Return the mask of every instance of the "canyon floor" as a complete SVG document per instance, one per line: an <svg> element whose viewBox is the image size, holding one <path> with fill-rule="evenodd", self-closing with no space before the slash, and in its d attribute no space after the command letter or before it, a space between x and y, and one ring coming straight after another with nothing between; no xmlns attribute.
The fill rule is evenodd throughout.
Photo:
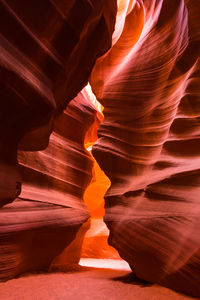
<svg viewBox="0 0 200 300"><path fill-rule="evenodd" d="M89 300L93 299L98 300L182 300L197 299L177 293L169 289L156 285L152 285L142 281L135 279L128 269L126 265L121 262L106 260L81 260L82 265L78 271L68 272L62 272L43 274L26 274L20 277L0 284L0 299L5 300ZM93 265L93 267L82 266L84 265ZM105 267L107 263L108 268ZM96 265L100 267L95 267Z"/></svg>

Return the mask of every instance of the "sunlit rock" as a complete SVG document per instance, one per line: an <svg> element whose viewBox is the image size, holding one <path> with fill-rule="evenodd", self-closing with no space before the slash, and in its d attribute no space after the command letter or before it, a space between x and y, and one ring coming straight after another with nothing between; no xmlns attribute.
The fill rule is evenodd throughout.
<svg viewBox="0 0 200 300"><path fill-rule="evenodd" d="M200 296L200 265L199 254L200 248L199 193L200 189L199 180L200 147L199 96L199 30L197 26L200 15L200 8L196 1L186 1L186 7L183 1L145 1L137 1L131 12L122 14L122 19L117 19L123 27L120 35L110 51L98 60L93 70L90 82L93 90L99 100L104 106L104 120L100 126L98 132L99 138L93 147L93 155L111 181L111 185L105 196L106 206L105 221L110 230L109 243L119 251L122 258L128 261L137 276L151 282L156 282L186 293L196 296ZM131 24L137 24L137 29Z"/></svg>
<svg viewBox="0 0 200 300"><path fill-rule="evenodd" d="M199 203L200 181L199 173L200 153L200 103L199 99L200 73L199 57L200 49L200 6L198 0L78 0L66 1L44 0L36 5L34 1L19 1L3 0L0 5L0 68L1 92L0 133L0 247L0 279L5 280L27 271L46 270L67 270L76 266L81 254L85 257L117 258L116 251L111 252L105 241L110 229L109 242L129 264L138 277L147 281L157 283L194 296L200 296L200 210ZM89 81L99 104L91 94L96 109L89 99L88 92L80 91ZM108 230L101 219L104 214L103 194L105 194L105 220ZM91 148L97 164L89 153ZM99 125L98 141L96 132ZM98 162L103 172L99 169Z"/></svg>

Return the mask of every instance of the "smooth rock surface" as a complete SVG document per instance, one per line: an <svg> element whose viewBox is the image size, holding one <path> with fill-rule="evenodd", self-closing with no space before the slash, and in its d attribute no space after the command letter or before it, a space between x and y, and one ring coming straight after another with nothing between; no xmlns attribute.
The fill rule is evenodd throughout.
<svg viewBox="0 0 200 300"><path fill-rule="evenodd" d="M1 0L0 7L0 80L1 87L0 136L0 255L1 280L8 279L30 270L66 270L69 264L78 263L84 234L88 227L88 211L83 201L85 191L93 175L93 159L83 146L90 148L96 137L96 129L102 118L81 90L87 83L89 78L94 93L104 107L104 120L99 127L98 140L93 147L92 153L110 181L100 178L108 188L105 197L105 221L110 231L109 242L129 264L138 277L149 282L157 283L194 296L200 296L200 208L199 203L200 181L199 173L200 153L200 66L199 62L200 44L200 2L195 0L99 0L60 0L28 1ZM97 221L103 211L102 195L95 195L99 187L97 183L90 187L91 198L98 201L88 208ZM105 227L100 227L95 241L102 247L105 236ZM107 249L99 251L96 256L107 255ZM19 156L20 166L18 169L17 152L20 148ZM92 200L85 197L87 204ZM116 16L116 3L118 7Z"/></svg>
<svg viewBox="0 0 200 300"><path fill-rule="evenodd" d="M27 271L70 268L72 265L77 264L80 258L83 238L89 226L87 222L89 215L88 211L83 201L83 195L85 190L92 179L93 159L84 146L86 135L88 133L87 138L92 141L92 134L89 134L90 127L93 133L93 124L95 127L98 120L98 113L94 105L85 97L82 91L76 98L71 101L67 108L56 120L54 130L50 138L49 146L44 151L19 151L18 156L19 164L19 171L21 176L22 190L19 198L12 203L4 206L0 211L0 280L6 280Z"/></svg>
<svg viewBox="0 0 200 300"><path fill-rule="evenodd" d="M16 196L16 184L19 180L17 170L17 148L24 150L43 150L48 144L49 136L52 131L55 117L63 112L66 106L80 91L87 84L89 76L96 59L107 51L111 44L111 38L114 27L116 8L115 0L108 1L110 5L106 5L107 1L103 0L99 1L79 0L67 1L63 0L57 1L46 0L42 1L17 1L3 0L0 4L0 80L1 96L0 127L0 175L10 173L9 178L2 179L0 194L0 205L11 202ZM4 189L4 183L10 188Z"/></svg>
<svg viewBox="0 0 200 300"><path fill-rule="evenodd" d="M199 26L200 10L199 2L193 1L145 1L137 1L131 11L122 6L122 13L116 17L119 23L118 30L114 34L113 46L109 52L98 60L93 70L90 82L93 90L97 97L104 107L104 120L100 126L98 132L99 139L93 147L93 155L111 181L111 185L105 196L106 206L105 221L110 230L109 243L119 251L121 257L125 259L140 278L153 282L157 282L180 291L196 296L200 296L200 205L199 198L200 186L199 175L200 153L200 116L199 89L200 83L199 70L199 38L200 30Z"/></svg>

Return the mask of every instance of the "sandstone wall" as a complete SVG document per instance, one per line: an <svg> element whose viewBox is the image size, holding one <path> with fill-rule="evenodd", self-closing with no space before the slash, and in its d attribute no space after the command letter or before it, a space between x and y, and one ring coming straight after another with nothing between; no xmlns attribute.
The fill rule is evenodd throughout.
<svg viewBox="0 0 200 300"><path fill-rule="evenodd" d="M104 106L104 120L98 131L99 138L93 147L93 155L111 181L111 185L105 196L106 205L105 222L110 230L109 243L119 251L121 257L127 260L137 276L151 282L156 282L196 296L200 296L200 263L199 256L200 250L199 193L200 189L199 180L200 146L200 115L199 88L200 84L199 69L199 29L197 25L200 15L200 5L194 1L136 1L131 11L123 7L122 12L117 19L122 29L114 33L115 38L112 49L103 57L98 60L92 72L90 83L98 99Z"/></svg>

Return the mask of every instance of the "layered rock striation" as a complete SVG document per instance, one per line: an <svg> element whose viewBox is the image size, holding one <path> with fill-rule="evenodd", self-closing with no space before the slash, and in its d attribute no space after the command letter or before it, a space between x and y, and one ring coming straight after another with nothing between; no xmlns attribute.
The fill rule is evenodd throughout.
<svg viewBox="0 0 200 300"><path fill-rule="evenodd" d="M22 189L20 196L13 202L4 206L0 212L0 253L1 279L3 280L11 278L21 273L28 271L49 270L54 260L57 267L68 268L79 261L81 248L81 241L88 226L87 221L89 217L89 213L83 201L83 196L84 192L92 178L93 158L84 147L86 133L96 125L98 117L98 112L91 102L81 92L68 106L66 110L57 118L54 130L50 137L49 145L46 150L34 152L18 151L19 170L21 175ZM55 259L75 238L78 231L80 231L78 236L79 242L69 249L73 248L73 257L67 249L65 254L60 258ZM86 222L82 229L80 227Z"/></svg>
<svg viewBox="0 0 200 300"><path fill-rule="evenodd" d="M48 269L52 261L68 245L75 239L76 234L80 227L90 217L82 200L83 194L92 177L92 158L84 148L84 139L90 126L96 122L96 110L87 100L83 94L77 95L87 83L92 68L97 58L108 50L111 45L111 39L115 21L116 7L115 1L94 1L84 0L62 1L15 1L3 0L0 4L0 74L1 94L0 131L0 209L0 280L5 280L24 272L32 270ZM77 262L80 250L78 244L77 253L73 260ZM63 114L66 105L73 99L73 101ZM18 157L20 163L18 167L17 150L21 150ZM47 148L44 152L33 152ZM49 137L53 130L49 146Z"/></svg>
<svg viewBox="0 0 200 300"><path fill-rule="evenodd" d="M199 70L199 33L198 20L200 16L200 5L193 1L138 1L130 8L131 1L126 1L127 6L122 6L117 18L118 24L114 33L113 46L109 52L97 61L93 70L90 82L94 92L99 100L104 106L104 120L98 131L99 138L93 148L93 155L111 181L111 185L105 196L106 206L105 221L110 231L109 241L119 252L122 258L128 261L137 276L151 282L155 282L195 296L200 296L200 262L199 257L200 249L199 194L200 188L199 175L200 153L200 118L199 87L200 83Z"/></svg>
<svg viewBox="0 0 200 300"><path fill-rule="evenodd" d="M151 282L155 282L194 296L200 296L200 212L199 199L200 183L199 179L200 147L200 104L199 100L200 72L199 54L200 50L200 31L199 26L200 6L197 0L111 0L107 1L83 0L61 1L47 0L38 2L2 0L0 4L0 77L2 102L0 116L0 231L0 279L5 280L27 271L51 269L52 262L61 265L78 261L84 233L88 227L89 214L83 202L83 195L92 177L93 160L84 147L93 144L95 137L95 131L101 117L81 89L87 84L91 72L90 83L97 98L104 107L104 120L98 129L98 140L93 147L93 155L111 182L105 197L105 221L110 231L109 242L129 264L138 277ZM96 204L89 209L98 218L103 212L102 202L98 193ZM101 227L97 241L104 241L105 228ZM95 183L87 193L95 199ZM100 175L102 182L109 186L109 181ZM95 236L91 230L89 238ZM69 245L67 252L62 251ZM118 8L116 17L116 3Z"/></svg>
<svg viewBox="0 0 200 300"><path fill-rule="evenodd" d="M54 1L46 0L41 2L29 1L15 1L3 0L0 4L0 71L1 95L2 99L0 121L0 153L1 159L0 166L0 174L9 173L9 178L4 178L1 182L0 205L10 202L16 197L17 192L16 183L19 179L17 173L17 148L20 140L20 149L29 150L41 150L47 148L49 136L52 131L53 118L64 110L66 106L88 82L88 78L96 59L108 50L111 44L111 38L114 27L116 9L115 0L109 1L109 5L103 0L97 2L92 0ZM4 186L9 186L8 190Z"/></svg>

